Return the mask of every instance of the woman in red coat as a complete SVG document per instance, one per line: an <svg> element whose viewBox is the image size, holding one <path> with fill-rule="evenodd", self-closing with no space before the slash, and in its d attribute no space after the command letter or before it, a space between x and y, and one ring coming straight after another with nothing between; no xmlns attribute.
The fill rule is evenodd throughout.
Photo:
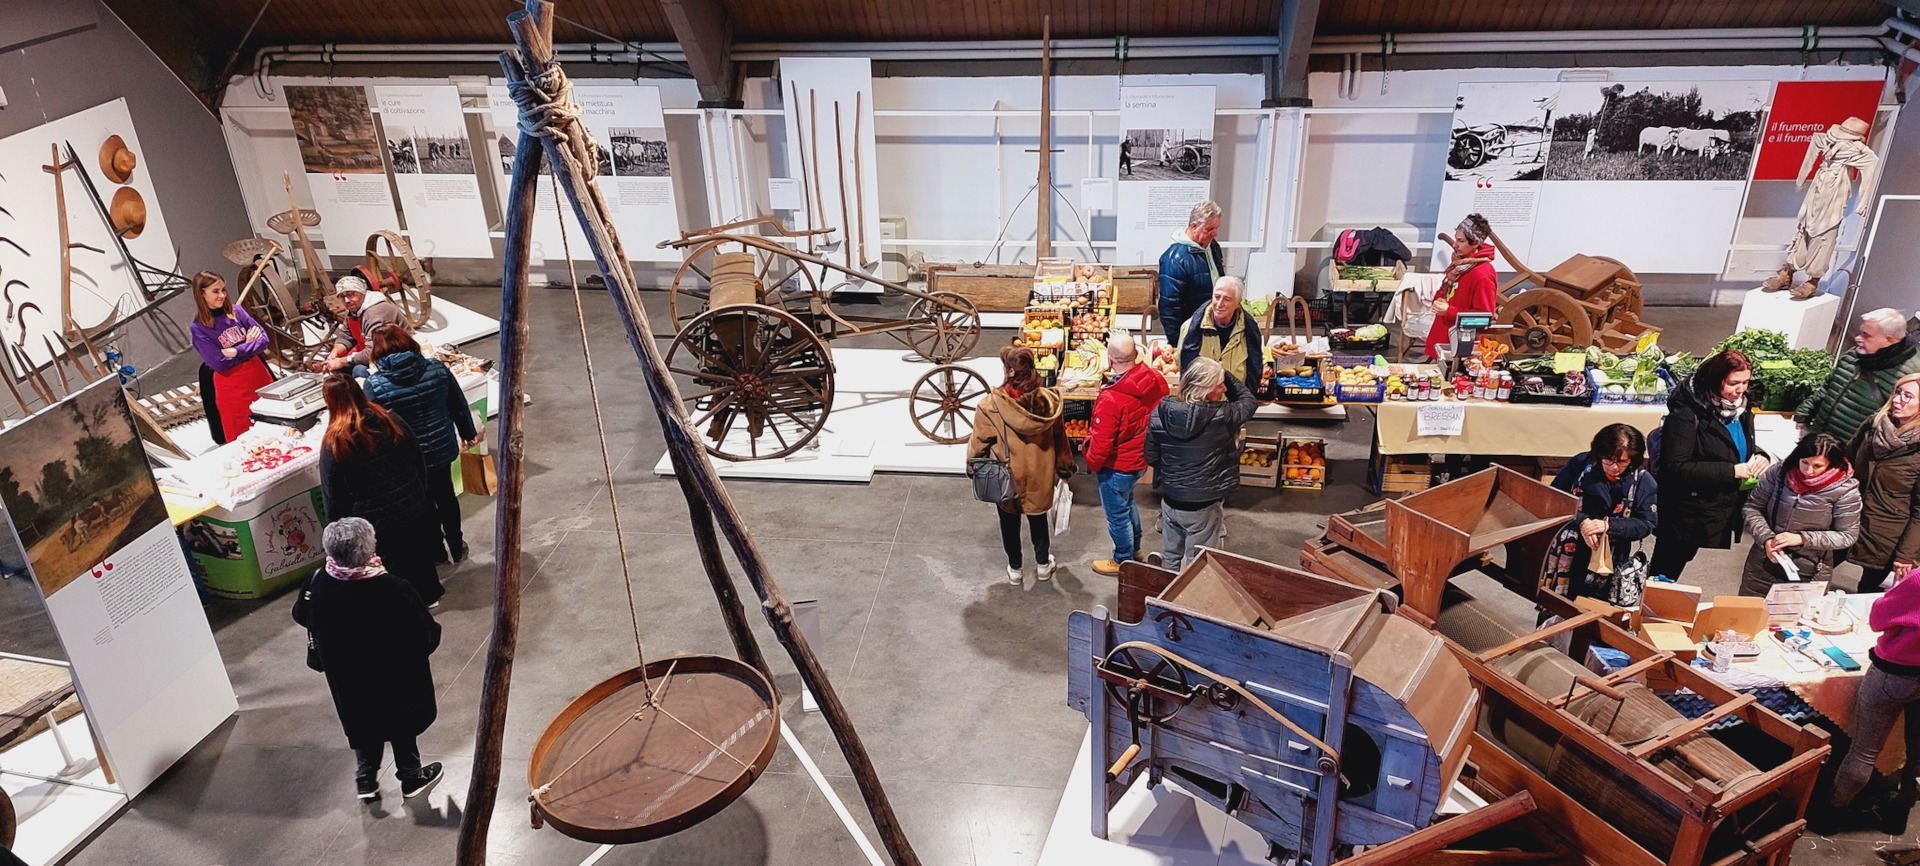
<svg viewBox="0 0 1920 866"><path fill-rule="evenodd" d="M215 393L202 395L203 402L212 401L218 421L218 428L210 430L216 442L225 443L234 440L251 426L250 409L260 389L274 380L262 356L269 342L262 328L246 311L232 304L224 280L212 271L201 271L192 278L191 287L196 306L195 320L190 327L193 346L211 372Z"/></svg>
<svg viewBox="0 0 1920 866"><path fill-rule="evenodd" d="M1486 219L1476 212L1468 215L1456 228L1456 236L1440 233L1437 239L1452 246L1453 260L1433 303L1434 321L1427 338L1425 352L1430 359L1438 359L1437 348L1449 342L1449 334L1459 314L1470 312L1495 313L1499 307L1498 285L1492 261L1496 252L1490 241L1491 229Z"/></svg>

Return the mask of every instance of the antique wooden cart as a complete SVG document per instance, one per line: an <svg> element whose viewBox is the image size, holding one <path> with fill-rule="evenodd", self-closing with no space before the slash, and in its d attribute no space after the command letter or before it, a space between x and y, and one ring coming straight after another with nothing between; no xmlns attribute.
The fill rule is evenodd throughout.
<svg viewBox="0 0 1920 866"><path fill-rule="evenodd" d="M1500 287L1502 302L1495 322L1513 326L1507 337L1518 352L1539 353L1597 345L1611 352L1630 351L1643 334L1660 330L1638 320L1643 307L1641 283L1632 271L1616 259L1576 254L1548 271L1536 271L1517 259L1496 235L1489 236L1502 258L1517 272ZM1535 287L1514 293L1523 283Z"/></svg>
<svg viewBox="0 0 1920 866"><path fill-rule="evenodd" d="M671 282L670 311L677 331L666 355L672 373L692 378L693 387L682 397L709 453L735 461L784 457L802 448L822 430L833 405L835 369L828 343L841 338L886 334L935 366L921 377L911 390L909 405L914 426L932 441L953 444L970 438L974 403L990 389L983 377L959 363L978 343L981 322L973 303L956 293L920 291L790 247L785 242L834 229L789 232L772 218L761 218L691 231L660 245L683 251L685 258ZM834 286L861 281L913 299L906 315L857 314L835 308L831 298Z"/></svg>

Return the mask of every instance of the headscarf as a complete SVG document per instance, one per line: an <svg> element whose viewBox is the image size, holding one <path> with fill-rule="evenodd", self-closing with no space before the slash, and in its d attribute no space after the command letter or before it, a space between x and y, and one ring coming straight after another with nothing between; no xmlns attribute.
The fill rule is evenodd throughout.
<svg viewBox="0 0 1920 866"><path fill-rule="evenodd" d="M343 581L360 580L374 577L387 573L380 558L376 555L369 559L365 565L357 567L346 566L338 563L330 557L326 561L326 571L332 577Z"/></svg>
<svg viewBox="0 0 1920 866"><path fill-rule="evenodd" d="M1474 220L1478 214L1469 214L1456 226L1455 231L1467 241L1477 247L1487 239L1488 233L1479 227L1486 224L1482 221Z"/></svg>
<svg viewBox="0 0 1920 866"><path fill-rule="evenodd" d="M1732 423L1742 412L1746 407L1746 400L1744 395L1737 400L1729 401L1716 394L1706 396L1708 403L1723 424Z"/></svg>

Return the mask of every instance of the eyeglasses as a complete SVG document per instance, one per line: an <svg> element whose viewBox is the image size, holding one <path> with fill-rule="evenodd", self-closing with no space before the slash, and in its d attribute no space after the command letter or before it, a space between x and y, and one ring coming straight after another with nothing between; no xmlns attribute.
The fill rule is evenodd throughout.
<svg viewBox="0 0 1920 866"><path fill-rule="evenodd" d="M1632 463L1632 458L1602 458L1600 462L1604 466L1626 467Z"/></svg>

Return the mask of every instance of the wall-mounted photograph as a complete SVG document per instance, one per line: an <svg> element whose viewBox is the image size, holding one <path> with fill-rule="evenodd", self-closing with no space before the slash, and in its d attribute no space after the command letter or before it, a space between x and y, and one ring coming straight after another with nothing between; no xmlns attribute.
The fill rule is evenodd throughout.
<svg viewBox="0 0 1920 866"><path fill-rule="evenodd" d="M306 172L314 174L351 173L379 173L383 172L382 147L376 132L365 89L360 87L290 85L285 88L287 103Z"/></svg>
<svg viewBox="0 0 1920 866"><path fill-rule="evenodd" d="M1128 129L1121 140L1118 175L1121 181L1207 181L1211 174L1213 144L1210 131L1181 129Z"/></svg>
<svg viewBox="0 0 1920 866"><path fill-rule="evenodd" d="M610 127L607 148L611 152L615 176L653 177L670 177L670 171L665 128Z"/></svg>
<svg viewBox="0 0 1920 866"><path fill-rule="evenodd" d="M1558 116L1553 120L1553 142L1545 173L1546 180L1661 180L1728 181L1748 178L1770 89L1768 82L1705 81L1680 83L1627 83L1564 85Z"/></svg>

